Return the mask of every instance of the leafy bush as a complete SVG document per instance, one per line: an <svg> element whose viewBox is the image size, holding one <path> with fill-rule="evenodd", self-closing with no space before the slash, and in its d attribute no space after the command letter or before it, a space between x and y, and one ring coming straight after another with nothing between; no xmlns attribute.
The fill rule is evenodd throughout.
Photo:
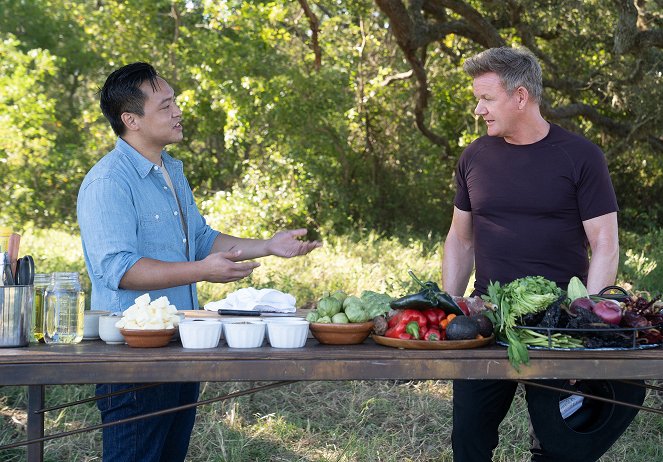
<svg viewBox="0 0 663 462"><path fill-rule="evenodd" d="M247 164L242 181L234 185L230 191L220 191L209 199L202 202L201 208L211 226L225 233L240 237L255 238L267 238L280 229L310 226L307 208L307 195L302 188L309 183L303 166L274 153L261 165Z"/></svg>
<svg viewBox="0 0 663 462"><path fill-rule="evenodd" d="M639 234L625 231L621 233L620 239L621 243L620 270L618 276L618 283L634 290L646 290L653 294L663 294L663 230L658 229L645 234Z"/></svg>
<svg viewBox="0 0 663 462"><path fill-rule="evenodd" d="M406 272L411 269L422 278L439 281L441 277L441 247L440 242L412 240L404 244L396 238L381 237L375 233L369 233L365 235L343 236L323 236L324 246L305 257L285 260L275 257L261 258L261 266L255 270L249 278L235 283L227 284L199 283L199 298L202 303L223 298L230 292L242 287L252 286L261 288L270 287L293 294L297 298L299 306L310 304L320 298L323 291L343 290L349 294L360 294L364 290L370 290L389 293L393 296L400 296L415 288L413 282Z"/></svg>

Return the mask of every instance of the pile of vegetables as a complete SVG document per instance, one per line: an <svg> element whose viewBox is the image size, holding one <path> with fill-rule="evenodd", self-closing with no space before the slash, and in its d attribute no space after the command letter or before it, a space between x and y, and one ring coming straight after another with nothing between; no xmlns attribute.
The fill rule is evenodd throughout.
<svg viewBox="0 0 663 462"><path fill-rule="evenodd" d="M406 295L390 303L391 308L396 309L417 309L438 308L444 310L445 313L452 313L458 315L466 314L454 300L452 296L440 289L436 282L431 281L423 282L409 269L408 274L421 288L420 292Z"/></svg>
<svg viewBox="0 0 663 462"><path fill-rule="evenodd" d="M636 334L638 342L653 344L663 341L659 325L663 325L662 304L658 304L659 299L647 300L640 295L626 297L622 303L612 299L589 295L583 283L576 277L572 278L565 293L555 283L539 276L527 276L502 286L497 282L492 282L488 287L488 295L483 297L489 304L490 311L487 315L495 323L498 339L508 344L507 352L512 365L518 370L520 365L529 362L528 346L565 349L613 347L632 348ZM632 327L642 328L634 333Z"/></svg>
<svg viewBox="0 0 663 462"><path fill-rule="evenodd" d="M494 322L497 333L498 339L508 343L507 353L511 363L518 371L520 364L529 363L529 356L526 345L536 341L536 335L532 336L533 331L527 331L523 329L515 329L522 317L543 311L550 305L561 297L562 291L555 283L540 276L530 276L517 279L503 286L498 282L491 282L487 289L488 295L485 299L493 304L494 311L486 315ZM562 340L568 340L565 335Z"/></svg>
<svg viewBox="0 0 663 462"><path fill-rule="evenodd" d="M406 340L442 341L446 339L451 340L465 340L492 336L492 323L484 316L481 322L477 318L466 316L464 311L449 294L440 289L438 285L432 281L423 282L410 270L409 274L421 289L415 293L409 294L390 302L391 310L385 315L374 319L374 334L396 339Z"/></svg>
<svg viewBox="0 0 663 462"><path fill-rule="evenodd" d="M309 313L306 318L309 322L324 323L362 323L384 314L390 310L390 304L392 297L387 294L379 293L371 291L363 291L360 297L349 295L340 289L332 293L325 292L318 302L316 308Z"/></svg>
<svg viewBox="0 0 663 462"><path fill-rule="evenodd" d="M436 341L445 339L444 333L446 325L455 315L451 314L449 319L444 311L438 308L428 308L424 310L410 309L401 309L394 311L387 321L387 328L382 332L379 324L376 334L383 335L386 337L405 340L421 340Z"/></svg>

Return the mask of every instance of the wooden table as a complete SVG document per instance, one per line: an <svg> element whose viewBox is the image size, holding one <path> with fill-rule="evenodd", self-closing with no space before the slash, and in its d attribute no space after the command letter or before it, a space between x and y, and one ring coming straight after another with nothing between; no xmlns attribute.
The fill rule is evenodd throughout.
<svg viewBox="0 0 663 462"><path fill-rule="evenodd" d="M153 349L136 349L123 345L107 345L100 341L89 341L74 345L33 345L23 348L0 349L0 385L28 385L28 440L44 436L44 415L40 411L44 405L45 385L104 383L174 382L185 381L284 381L431 379L663 379L663 349L628 351L530 351L530 365L516 372L508 362L506 349L495 345L476 349L456 350L406 350L381 346L368 339L363 344L343 346L321 345L315 340L309 340L304 348L287 350L268 347L252 349L230 349L225 345L215 349L203 350L185 350L178 341L166 347ZM28 461L43 461L43 441L28 444Z"/></svg>
<svg viewBox="0 0 663 462"><path fill-rule="evenodd" d="M508 362L505 348L497 346L463 350L405 350L381 346L368 339L363 344L342 346L322 345L311 339L303 349L278 349L267 347L252 349L231 349L225 346L207 350L184 349L179 342L172 342L168 347L152 349L137 349L122 345L107 345L100 341L83 342L76 345L32 345L26 348L0 349L0 385L32 385L143 382L290 380L377 380L400 379L541 379L545 378L622 379L663 379L663 349L628 351L530 351L530 365L516 372Z"/></svg>

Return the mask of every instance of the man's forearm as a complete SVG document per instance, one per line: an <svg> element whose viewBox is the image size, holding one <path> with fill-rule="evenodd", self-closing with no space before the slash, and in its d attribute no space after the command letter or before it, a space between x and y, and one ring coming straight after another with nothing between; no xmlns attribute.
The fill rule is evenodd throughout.
<svg viewBox="0 0 663 462"><path fill-rule="evenodd" d="M125 273L120 282L120 288L128 290L142 290L146 291L163 289L195 283L203 280L203 274L199 271L201 262L166 262L143 257L141 258Z"/></svg>
<svg viewBox="0 0 663 462"><path fill-rule="evenodd" d="M266 256L270 254L267 250L267 240L257 239L252 239L240 238L221 233L216 238L212 247L211 252L231 252L242 251L236 261L248 260Z"/></svg>
<svg viewBox="0 0 663 462"><path fill-rule="evenodd" d="M595 294L605 287L614 284L617 273L619 258L619 243L618 236L617 215L615 211L583 222L591 250L591 257L588 274L587 287L590 294Z"/></svg>
<svg viewBox="0 0 663 462"><path fill-rule="evenodd" d="M474 252L472 246L463 245L458 242L454 242L454 238L448 237L445 242L442 268L443 286L445 291L452 295L459 296L463 296L467 288L470 276L474 266Z"/></svg>
<svg viewBox="0 0 663 462"><path fill-rule="evenodd" d="M615 283L618 268L619 256L618 247L613 249L596 249L599 251L593 251L588 272L587 289L590 294L596 294L602 289Z"/></svg>

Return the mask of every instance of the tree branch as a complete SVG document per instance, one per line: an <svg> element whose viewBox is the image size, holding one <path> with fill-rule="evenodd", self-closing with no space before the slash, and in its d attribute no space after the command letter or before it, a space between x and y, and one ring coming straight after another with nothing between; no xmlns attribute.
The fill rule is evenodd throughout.
<svg viewBox="0 0 663 462"><path fill-rule="evenodd" d="M652 30L646 29L641 31L638 27L638 22L640 18L640 13L633 0L613 0L619 13L619 18L615 27L614 38L614 51L618 54L624 54L631 53L636 54L643 49L651 47L663 48L663 30L659 29Z"/></svg>
<svg viewBox="0 0 663 462"><path fill-rule="evenodd" d="M312 33L311 43L311 47L314 53L315 57L314 67L315 71L319 71L321 66L321 49L319 45L318 39L319 29L319 22L318 18L312 10L308 4L307 0L298 0L303 9L305 14L309 21Z"/></svg>
<svg viewBox="0 0 663 462"><path fill-rule="evenodd" d="M579 116L585 117L587 119L598 125L608 129L615 134L622 136L628 136L631 131L631 126L614 120L601 114L592 106L579 103L575 103L564 106L552 107L545 101L541 107L543 115L555 119L568 119Z"/></svg>
<svg viewBox="0 0 663 462"><path fill-rule="evenodd" d="M380 84L380 86L384 87L389 85L395 81L402 80L406 80L411 78L413 74L413 72L411 68L410 70L400 73L389 76L384 79Z"/></svg>
<svg viewBox="0 0 663 462"><path fill-rule="evenodd" d="M478 36L477 42L487 48L504 46L506 44L499 32L489 21L484 18L482 14L465 2L456 0L438 0L438 2L462 16L468 23L470 27Z"/></svg>
<svg viewBox="0 0 663 462"><path fill-rule="evenodd" d="M425 114L430 96L430 91L428 87L427 75L423 60L418 57L416 53L417 49L423 48L425 45L422 39L426 34L426 26L421 19L413 20L402 1L396 0L376 0L377 5L390 20L391 29L399 46L403 52L407 61L411 65L412 71L418 83L418 91L415 107L415 122L419 130L430 140L437 145L445 147L447 153L451 153L448 147L448 140L429 129L425 121Z"/></svg>

